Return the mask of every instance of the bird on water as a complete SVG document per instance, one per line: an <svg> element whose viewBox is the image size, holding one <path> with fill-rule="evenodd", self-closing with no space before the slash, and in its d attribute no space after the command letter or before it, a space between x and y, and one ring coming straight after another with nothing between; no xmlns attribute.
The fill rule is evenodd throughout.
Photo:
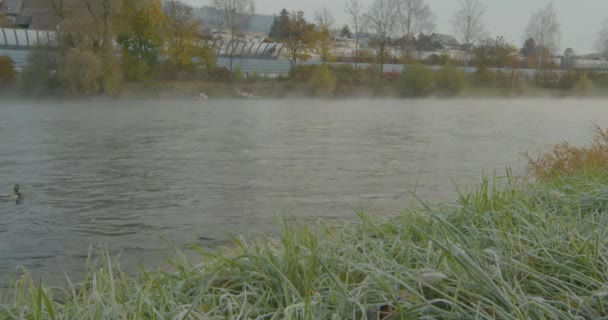
<svg viewBox="0 0 608 320"><path fill-rule="evenodd" d="M23 196L22 195L20 191L20 187L19 184L15 184L13 188L13 193L11 194L0 194L0 201L6 202L11 201L17 201L21 200Z"/></svg>

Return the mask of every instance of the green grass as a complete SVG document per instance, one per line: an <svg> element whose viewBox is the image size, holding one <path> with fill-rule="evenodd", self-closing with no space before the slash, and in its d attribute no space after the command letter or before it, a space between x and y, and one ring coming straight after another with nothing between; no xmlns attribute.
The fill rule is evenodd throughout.
<svg viewBox="0 0 608 320"><path fill-rule="evenodd" d="M532 183L511 176L484 178L475 191L461 193L455 204L436 209L422 204L423 209L407 210L396 216L383 219L360 213L360 222L341 226L323 223L313 226L283 221L280 238L246 241L234 238L235 249L223 254L210 253L194 247L201 255L198 265L179 254L172 260L174 271L142 271L135 277L127 276L106 253L89 263L88 273L82 282L62 289L50 288L26 274L16 280L0 301L0 319L599 319L608 317L608 233L606 213L608 206L608 172L601 170L587 170Z"/></svg>

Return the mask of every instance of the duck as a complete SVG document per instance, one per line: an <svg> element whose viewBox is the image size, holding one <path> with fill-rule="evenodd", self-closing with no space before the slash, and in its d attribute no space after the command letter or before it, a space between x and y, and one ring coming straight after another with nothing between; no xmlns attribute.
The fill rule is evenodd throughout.
<svg viewBox="0 0 608 320"><path fill-rule="evenodd" d="M17 201L21 200L23 196L22 195L20 191L20 186L19 184L15 184L13 188L13 194L0 194L0 201L6 202L9 201Z"/></svg>

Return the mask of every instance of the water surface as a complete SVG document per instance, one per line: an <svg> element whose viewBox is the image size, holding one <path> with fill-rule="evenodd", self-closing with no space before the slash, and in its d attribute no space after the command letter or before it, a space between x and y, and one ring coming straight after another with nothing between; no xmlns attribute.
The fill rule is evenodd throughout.
<svg viewBox="0 0 608 320"><path fill-rule="evenodd" d="M503 171L508 164L517 172L522 172L522 153L567 140L580 143L590 140L593 122L608 127L608 111L605 100L491 100L370 101L250 100L225 101L59 102L0 102L0 187L8 192L14 182L20 183L27 200L22 204L0 203L0 276L13 272L18 265L26 266L35 274L75 272L83 267L89 245L106 244L112 252L120 252L132 267L139 260L150 266L158 264L167 253L163 237L181 247L191 243L207 246L221 243L229 234L276 233L276 213L297 217L304 220L329 219L349 221L356 219L355 210L363 209L375 214L393 214L411 203L410 191L415 189L421 197L435 202L454 199L454 183L469 183L483 172Z"/></svg>

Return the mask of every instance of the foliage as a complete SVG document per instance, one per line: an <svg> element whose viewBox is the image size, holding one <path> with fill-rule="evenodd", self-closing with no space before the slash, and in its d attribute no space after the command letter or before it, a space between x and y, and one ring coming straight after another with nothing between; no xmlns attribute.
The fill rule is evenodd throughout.
<svg viewBox="0 0 608 320"><path fill-rule="evenodd" d="M24 93L28 95L50 95L57 94L61 86L61 82L59 73L60 69L60 57L56 51L52 51L47 48L35 48L28 54L28 62L25 68L22 70L20 80L20 85Z"/></svg>
<svg viewBox="0 0 608 320"><path fill-rule="evenodd" d="M415 43L415 50L422 51L435 51L441 49L442 49L442 47L440 43L433 41L431 35L423 34L425 33L420 33L417 38L417 39Z"/></svg>
<svg viewBox="0 0 608 320"><path fill-rule="evenodd" d="M8 28L12 27L12 23L10 19L6 16L6 14L0 11L0 28Z"/></svg>
<svg viewBox="0 0 608 320"><path fill-rule="evenodd" d="M534 39L535 38L528 38L521 49L520 52L524 57L529 57L535 55L537 49L536 47L536 43Z"/></svg>
<svg viewBox="0 0 608 320"><path fill-rule="evenodd" d="M512 176L509 172L503 177L485 177L469 192L460 190L454 204L436 208L421 202L419 208L411 208L386 218L360 213L358 222L349 224L321 222L311 226L284 218L280 223L280 235L276 238L263 237L249 241L234 236L231 250L211 250L192 247L201 257L194 260L179 252L170 258L171 270L141 271L135 278L123 272L118 262L105 251L100 255L92 255L82 282L58 290L23 269L0 298L0 319L375 319L602 319L606 314L603 298L608 272L605 259L608 254L608 241L604 235L608 176L605 170L596 170L530 183Z"/></svg>
<svg viewBox="0 0 608 320"><path fill-rule="evenodd" d="M558 83L558 88L564 91L569 91L574 89L579 78L579 74L573 71L569 71L561 76Z"/></svg>
<svg viewBox="0 0 608 320"><path fill-rule="evenodd" d="M286 38L287 34L287 27L289 23L290 17L290 13L286 9L282 9L278 17L275 17L273 24L269 33L269 38L279 40L277 39L282 39Z"/></svg>
<svg viewBox="0 0 608 320"><path fill-rule="evenodd" d="M493 71L485 67L478 67L476 71L472 74L472 84L476 86L483 87L490 87L495 85L496 75Z"/></svg>
<svg viewBox="0 0 608 320"><path fill-rule="evenodd" d="M543 88L556 88L559 86L560 78L561 78L559 73L557 72L543 70L535 73L535 81L537 86Z"/></svg>
<svg viewBox="0 0 608 320"><path fill-rule="evenodd" d="M244 80L245 76L243 72L240 67L237 66L232 73L233 80L236 81L240 81Z"/></svg>
<svg viewBox="0 0 608 320"><path fill-rule="evenodd" d="M593 82L586 74L582 74L579 78L576 83L575 87L575 91L578 95L583 96L589 96L592 94L594 87Z"/></svg>
<svg viewBox="0 0 608 320"><path fill-rule="evenodd" d="M538 179L545 181L560 176L578 174L586 170L608 170L608 132L597 126L595 128L595 137L590 145L574 146L568 143L563 143L555 145L549 150L540 154L536 160L529 157L528 169L531 174Z"/></svg>
<svg viewBox="0 0 608 320"><path fill-rule="evenodd" d="M15 66L13 61L10 57L6 56L0 56L0 87L7 85L11 83L16 79L16 75Z"/></svg>
<svg viewBox="0 0 608 320"><path fill-rule="evenodd" d="M428 62L433 65L439 66L443 66L447 65L451 63L451 59L449 55L444 53L443 54L437 55L438 54L433 54L429 56L429 60Z"/></svg>
<svg viewBox="0 0 608 320"><path fill-rule="evenodd" d="M232 77L230 70L224 67L216 67L211 70L208 74L211 79L215 81L223 82L227 82L231 81Z"/></svg>
<svg viewBox="0 0 608 320"><path fill-rule="evenodd" d="M319 65L314 67L309 81L309 85L312 91L315 96L326 97L331 97L335 94L336 84L336 77L329 67L325 65Z"/></svg>
<svg viewBox="0 0 608 320"><path fill-rule="evenodd" d="M443 67L437 72L436 77L436 85L438 93L449 96L459 94L466 88L467 84L467 80L466 75L462 69L449 65Z"/></svg>
<svg viewBox="0 0 608 320"><path fill-rule="evenodd" d="M326 27L322 27L317 32L317 44L316 53L320 56L323 63L327 62L331 62L335 61L335 57L333 53L334 45L334 41L330 33L330 29Z"/></svg>
<svg viewBox="0 0 608 320"><path fill-rule="evenodd" d="M295 74L297 62L310 60L312 52L316 46L318 39L318 35L313 24L308 23L305 19L304 12L291 12L287 21L281 26L283 34L283 38L279 39L284 45L283 55L290 60L292 74Z"/></svg>
<svg viewBox="0 0 608 320"><path fill-rule="evenodd" d="M158 65L159 56L162 52L164 41L164 33L166 29L166 19L160 0L130 0L124 2L123 9L125 22L127 26L124 32L117 36L117 41L122 50L123 62L123 69L126 80L134 80L139 81L154 78Z"/></svg>
<svg viewBox="0 0 608 320"><path fill-rule="evenodd" d="M68 93L74 95L91 95L99 93L102 87L102 83L104 74L103 69L103 62L100 56L90 51L86 51L73 48L68 51L61 67L60 73L62 81ZM85 68L82 66L88 66Z"/></svg>
<svg viewBox="0 0 608 320"><path fill-rule="evenodd" d="M349 26L348 25L344 25L341 30L340 36L344 38L351 39L353 38L353 35L351 31Z"/></svg>
<svg viewBox="0 0 608 320"><path fill-rule="evenodd" d="M592 72L587 74L588 78L593 81L594 86L601 89L608 89L608 73L600 72Z"/></svg>
<svg viewBox="0 0 608 320"><path fill-rule="evenodd" d="M166 33L166 48L167 58L170 64L175 68L177 72L194 64L193 60L197 53L197 44L200 39L198 31L200 22L194 15L193 8L178 1L168 1L164 3L163 10L166 17L167 24Z"/></svg>
<svg viewBox="0 0 608 320"><path fill-rule="evenodd" d="M425 97L434 93L435 89L435 76L433 70L425 66L419 64L415 64L409 67L408 67L402 72L399 83L399 91L402 96L411 97Z"/></svg>
<svg viewBox="0 0 608 320"><path fill-rule="evenodd" d="M359 71L354 68L352 64L343 64L339 65L333 65L331 68L336 77L337 83L344 84L353 84L358 82L360 78Z"/></svg>

